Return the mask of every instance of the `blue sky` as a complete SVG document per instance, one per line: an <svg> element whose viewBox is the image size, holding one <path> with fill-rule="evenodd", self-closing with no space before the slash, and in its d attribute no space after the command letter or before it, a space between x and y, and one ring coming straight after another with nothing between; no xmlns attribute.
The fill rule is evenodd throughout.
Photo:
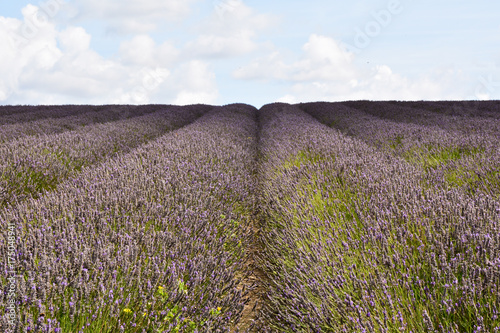
<svg viewBox="0 0 500 333"><path fill-rule="evenodd" d="M330 101L361 99L381 100L500 99L500 3L491 1L437 0L294 1L190 0L60 0L30 1L0 2L0 104L143 104L147 103L180 104L204 103L221 105L236 102L242 102L258 106L277 101L294 103L319 100Z"/></svg>

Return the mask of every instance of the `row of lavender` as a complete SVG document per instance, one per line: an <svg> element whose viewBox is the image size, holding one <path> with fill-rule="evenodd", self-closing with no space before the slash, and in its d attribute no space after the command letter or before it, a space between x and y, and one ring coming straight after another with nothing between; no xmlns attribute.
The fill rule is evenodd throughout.
<svg viewBox="0 0 500 333"><path fill-rule="evenodd" d="M103 161L116 153L125 153L138 146L165 133L190 123L213 107L206 105L195 105L186 107L170 106L133 118L82 127L77 130L59 133L25 137L0 145L0 155L2 159L0 163L0 207L16 202L21 201L30 196L36 197L45 191L54 189L60 182L80 172L83 168L91 166Z"/></svg>
<svg viewBox="0 0 500 333"><path fill-rule="evenodd" d="M143 106L123 105L98 105L94 106L84 105L51 105L25 106L19 105L17 106L0 106L0 125L13 124L25 122L35 121L43 119L52 118L56 119L71 116L79 115L84 113L93 112L99 113L108 110L112 110L119 113L123 113L134 112L143 108L160 107L163 105L147 105Z"/></svg>
<svg viewBox="0 0 500 333"><path fill-rule="evenodd" d="M261 147L262 207L267 216L262 224L265 253L259 260L269 278L268 302L260 314L258 330L264 332L494 332L500 330L500 204L486 195L469 196L457 188L444 188L421 181L426 177L425 169L395 155L323 125L297 107L284 104L265 105L260 111L262 120Z"/></svg>
<svg viewBox="0 0 500 333"><path fill-rule="evenodd" d="M341 103L330 103L319 102L302 104L299 107L323 123L338 130L347 135L353 136L382 151L390 153L424 169L426 182L434 186L449 187L457 187L472 195L482 193L500 199L500 153L496 137L485 133L477 132L473 133L450 129L446 130L438 126L425 126L421 124L415 124L412 111L389 109L385 111L386 118L398 118L399 122L377 117L357 109L348 107ZM467 121L474 122L475 118L465 117L461 119L462 124ZM440 123L449 123L453 120L447 120ZM447 117L439 114L440 119ZM388 113L395 112L394 116Z"/></svg>
<svg viewBox="0 0 500 333"><path fill-rule="evenodd" d="M430 111L432 103L424 109L417 106L420 104L413 104L413 107L405 103L383 102L359 101L342 102L342 104L349 107L358 109L371 115L403 123L411 123L428 126L436 126L445 130L460 131L466 134L471 134L478 133L481 135L485 134L493 136L500 140L500 119L496 119L491 117L472 117L453 112L449 115L440 112ZM495 104L490 105L493 109Z"/></svg>
<svg viewBox="0 0 500 333"><path fill-rule="evenodd" d="M0 125L0 144L9 141L27 136L47 134L55 134L77 129L81 127L90 125L96 123L102 123L120 120L144 115L156 111L166 106L146 105L148 106L124 106L120 108L116 107L102 108L104 109L96 108L100 111L93 110L88 107L86 109L74 108L70 108L70 111L75 114L68 115L64 112L56 113L57 117L49 117L41 119L22 122L22 120L12 124L6 124ZM76 114L75 110L81 111Z"/></svg>
<svg viewBox="0 0 500 333"><path fill-rule="evenodd" d="M56 190L36 199L31 199L14 207L5 208L0 214L2 226L11 222L17 225L18 259L22 277L19 281L21 332L227 332L240 318L245 299L239 280L246 274L243 263L247 260L247 247L252 235L248 225L255 205L254 188L257 125L255 108L243 104L214 108L192 124L167 134L126 154L121 154L60 184ZM2 256L2 284L6 284L6 242L3 238L0 244ZM5 304L5 293L0 303Z"/></svg>
<svg viewBox="0 0 500 333"><path fill-rule="evenodd" d="M74 109L83 107L83 105L0 105L0 117L19 114L25 114L35 112L44 113L48 112L50 113L55 112L59 113L63 110L66 110L63 112L68 112L68 110L72 108ZM94 108L99 108L99 106L95 106ZM88 109L88 105L85 107Z"/></svg>
<svg viewBox="0 0 500 333"><path fill-rule="evenodd" d="M498 119L500 119L500 101L437 101L433 102L427 101L392 101L391 103L404 106L408 106L419 109L424 109L435 112L448 115L468 116L477 117L488 117Z"/></svg>

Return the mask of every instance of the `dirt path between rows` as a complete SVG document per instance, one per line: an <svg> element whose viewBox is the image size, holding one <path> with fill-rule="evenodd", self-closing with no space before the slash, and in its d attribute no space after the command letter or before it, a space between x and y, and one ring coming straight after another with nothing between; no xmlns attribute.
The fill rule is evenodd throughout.
<svg viewBox="0 0 500 333"><path fill-rule="evenodd" d="M261 172L260 167L261 153L259 148L261 144L260 139L261 125L261 121L259 113L255 115L258 126L255 138L256 151L255 162L255 168L253 171L253 175L256 187L254 189L255 200L253 208L253 217L248 221L247 230L253 236L248 242L248 259L245 265L245 270L250 273L243 278L240 287L248 301L243 309L242 315L238 323L231 329L231 333L249 333L258 332L253 326L265 301L266 289L268 278L262 269L260 269L258 259L264 250L261 240L261 217L260 210L261 190L260 182Z"/></svg>
<svg viewBox="0 0 500 333"><path fill-rule="evenodd" d="M257 332L252 329L252 324L256 318L258 313L262 307L265 293L265 284L267 277L263 271L258 267L256 259L262 248L260 241L260 228L258 220L254 220L250 222L250 226L253 236L249 243L249 257L246 264L250 274L243 278L240 288L248 293L248 301L243 310L241 319L240 320L231 331L231 333L244 333Z"/></svg>

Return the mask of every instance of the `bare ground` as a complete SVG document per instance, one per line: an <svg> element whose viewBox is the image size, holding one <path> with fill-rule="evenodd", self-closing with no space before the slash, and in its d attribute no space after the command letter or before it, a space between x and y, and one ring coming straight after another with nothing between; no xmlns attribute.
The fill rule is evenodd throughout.
<svg viewBox="0 0 500 333"><path fill-rule="evenodd" d="M250 226L253 236L249 243L249 256L246 265L249 272L243 279L239 287L248 298L248 301L244 307L241 318L231 331L231 333L246 333L257 332L251 329L252 324L256 318L258 313L262 307L265 293L265 284L267 277L264 272L260 269L256 263L256 258L261 249L261 245L259 241L260 229L257 221L253 220Z"/></svg>

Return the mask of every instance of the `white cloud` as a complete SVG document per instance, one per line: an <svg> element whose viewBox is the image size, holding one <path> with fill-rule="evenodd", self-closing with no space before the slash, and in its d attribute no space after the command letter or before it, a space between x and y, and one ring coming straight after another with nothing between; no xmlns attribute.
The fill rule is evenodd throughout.
<svg viewBox="0 0 500 333"><path fill-rule="evenodd" d="M114 103L140 104L149 103L164 103L180 105L203 103L210 104L215 104L218 97L218 93L215 75L211 70L206 62L196 60L192 60L182 64L170 71L164 68L148 69L143 69L134 76L129 85L133 89L127 89Z"/></svg>
<svg viewBox="0 0 500 333"><path fill-rule="evenodd" d="M9 45L0 52L0 102L11 104L55 104L146 103L154 101L161 103L175 103L214 102L217 97L215 75L205 62L178 59L178 50L168 43L157 44L148 36L140 35L122 43L120 50L116 57L106 59L91 49L91 35L81 27L71 26L59 32L53 22L47 22L28 35L22 33L37 7L29 5L23 9L24 20L0 18L0 37Z"/></svg>
<svg viewBox="0 0 500 333"><path fill-rule="evenodd" d="M199 103L214 104L218 96L215 74L210 69L206 62L195 60L182 65L175 73L170 84L175 87L174 90L179 92L174 101L174 104L184 105L189 104Z"/></svg>
<svg viewBox="0 0 500 333"><path fill-rule="evenodd" d="M119 51L119 56L121 61L126 64L130 64L146 66L156 66L160 65L167 66L171 64L176 60L178 60L179 52L171 43L165 42L158 46L153 39L148 35L136 35L133 39L122 42Z"/></svg>
<svg viewBox="0 0 500 333"><path fill-rule="evenodd" d="M398 74L393 73L390 67L383 65L373 67L368 73L361 73L358 78L343 82L342 81L334 82L323 81L303 82L293 84L288 95L293 97L296 102L305 101L332 101L355 100L365 99L372 100L419 100L462 99L465 93L465 89L457 89L455 85L446 83L450 81L458 79L458 75L454 73L447 76L433 76L432 74L412 80Z"/></svg>
<svg viewBox="0 0 500 333"><path fill-rule="evenodd" d="M276 100L275 102L287 103L291 104L295 104L299 102L296 98L295 96L288 94L286 95L281 97Z"/></svg>
<svg viewBox="0 0 500 333"><path fill-rule="evenodd" d="M193 41L187 43L185 47L185 53L193 57L227 57L236 56L249 53L259 48L259 44L256 40L259 32L268 29L276 23L277 18L266 14L258 14L251 8L247 6L240 0L222 0L215 3L212 15L198 26L199 36Z"/></svg>
<svg viewBox="0 0 500 333"><path fill-rule="evenodd" d="M190 13L191 4L199 0L144 0L140 1L134 0L75 0L67 4L72 8L66 10L75 13L75 19L79 20L92 19L100 19L105 21L109 31L121 34L126 33L136 34L149 32L155 30L160 23L167 21L180 21Z"/></svg>
<svg viewBox="0 0 500 333"><path fill-rule="evenodd" d="M456 89L460 73L456 71L433 73L417 78L411 79L394 72L386 65L377 65L369 69L359 68L355 63L354 55L344 50L337 41L329 37L312 34L302 48L302 55L291 63L286 63L281 53L276 51L265 57L257 59L245 66L233 71L233 78L249 80L276 80L288 82L291 86L290 91L276 100L290 102L324 100L328 101L358 99L370 99L374 100L387 99L456 99L464 95L465 91L460 91Z"/></svg>
<svg viewBox="0 0 500 333"><path fill-rule="evenodd" d="M298 60L291 64L286 64L282 58L281 54L276 51L265 57L257 59L250 64L234 71L233 76L240 79L268 79L289 80L295 82L299 81L332 80L349 80L356 77L356 70L352 63L353 55L349 53L345 53L332 38L312 34L308 41L303 47L303 54Z"/></svg>
<svg viewBox="0 0 500 333"><path fill-rule="evenodd" d="M239 68L233 72L233 77L240 79L265 79L263 80L272 79L283 80L288 79L290 72L290 65L285 64L285 62L281 59L281 55L278 51L274 51L269 55L255 60L248 65Z"/></svg>
<svg viewBox="0 0 500 333"><path fill-rule="evenodd" d="M204 104L214 104L217 96L213 93L200 91L201 92L181 91L176 98L172 104L179 105Z"/></svg>
<svg viewBox="0 0 500 333"><path fill-rule="evenodd" d="M213 34L209 35L200 35L195 41L188 43L185 50L186 54L195 57L226 57L244 54L252 51L256 49L256 43L252 40L254 34L250 31L240 31L239 34L235 34L232 36L221 36Z"/></svg>
<svg viewBox="0 0 500 333"><path fill-rule="evenodd" d="M4 41L2 50L0 53L0 77L2 78L1 85L0 101L4 101L17 90L21 74L27 69L34 71L51 69L61 56L61 52L57 47L57 42L54 37L56 33L55 27L47 22L43 22L37 19L38 7L30 5L23 8L22 13L24 17L23 21L15 19L0 17L0 35Z"/></svg>
<svg viewBox="0 0 500 333"><path fill-rule="evenodd" d="M302 59L293 64L292 68L294 81L323 80L347 80L352 79L355 74L355 69L351 62L353 58L352 54L345 53L333 39L326 37L313 34L310 37L308 42L303 47L304 52Z"/></svg>
<svg viewBox="0 0 500 333"><path fill-rule="evenodd" d="M125 83L119 87L120 91L114 98L112 103L121 104L142 104L151 103L154 94L162 90L164 82L171 76L171 72L166 68L159 67L155 68L150 68L144 67L143 69L131 71Z"/></svg>
<svg viewBox="0 0 500 333"><path fill-rule="evenodd" d="M242 0L221 0L215 4L213 13L209 19L201 24L200 28L219 34L231 34L243 30L250 30L255 31L264 30L276 24L275 20L278 19L274 16L269 14L264 14L256 13L252 8L247 6Z"/></svg>
<svg viewBox="0 0 500 333"><path fill-rule="evenodd" d="M79 27L70 27L63 31L58 34L58 38L59 42L62 47L63 51L74 54L87 51L90 47L91 37L83 28Z"/></svg>

